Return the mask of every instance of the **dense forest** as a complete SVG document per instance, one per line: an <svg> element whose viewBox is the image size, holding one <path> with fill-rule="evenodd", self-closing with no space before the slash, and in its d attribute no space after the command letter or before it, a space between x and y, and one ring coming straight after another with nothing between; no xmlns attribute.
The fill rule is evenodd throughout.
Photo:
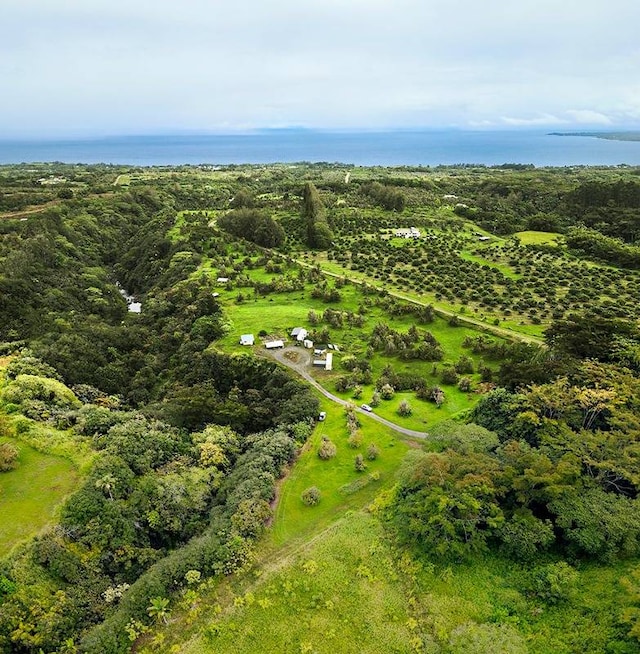
<svg viewBox="0 0 640 654"><path fill-rule="evenodd" d="M134 644L149 646L149 624L163 628L172 599L242 570L252 562L279 506L277 489L316 436L321 405L316 390L270 358L236 348L243 307L260 326L289 298L326 307L304 313L314 342L345 341L334 376L315 377L323 387L354 403L371 391L373 408L398 395L398 421L424 405L428 435L394 471L376 501L382 530L406 556L446 567L481 564L489 556L531 570L526 592L547 607L569 601L581 566L626 567L620 578L620 612L608 637L612 654L637 651L640 640L638 573L640 557L640 179L636 168L542 170L521 166L355 169L336 164L158 168L41 164L0 167L0 481L27 467L18 458L20 447L70 459L79 472L75 489L60 499L55 516L29 537L16 540L0 560L0 652L128 652ZM370 426L347 408L347 429L360 476L379 457L379 446L362 447ZM455 636L445 632L416 639L405 651L492 651L454 648ZM336 446L325 436L321 458L330 465ZM283 336L264 327L259 338ZM517 629L518 619L494 621Z"/></svg>

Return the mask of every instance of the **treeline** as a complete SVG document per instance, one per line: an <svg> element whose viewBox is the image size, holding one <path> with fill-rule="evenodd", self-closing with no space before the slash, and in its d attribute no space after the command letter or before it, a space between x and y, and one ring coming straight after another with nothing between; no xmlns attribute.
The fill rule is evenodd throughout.
<svg viewBox="0 0 640 654"><path fill-rule="evenodd" d="M128 651L134 637L143 632L152 608L172 601L177 592L198 580L233 571L243 564L270 514L275 481L309 433L309 421L318 411L318 400L305 388L272 363L248 357L229 357L209 347L226 331L225 320L208 278L192 278L205 248L215 262L226 262L227 242L213 229L199 239L201 220L188 220L176 239L168 234L176 218L170 197L154 189L141 189L47 212L33 221L4 223L0 253L7 267L2 298L7 319L2 327L5 353L29 343L31 350L12 360L0 402L13 417L4 427L37 445L41 429L64 429L70 441L95 449L95 461L82 486L63 506L59 525L18 550L0 567L0 651L57 651L63 646L96 653ZM142 297L143 311L138 315L129 314L115 281Z"/></svg>
<svg viewBox="0 0 640 654"><path fill-rule="evenodd" d="M378 205L387 210L399 212L403 211L405 207L405 197L402 191L396 188L384 185L378 182L373 182L363 187L363 192L367 195Z"/></svg>
<svg viewBox="0 0 640 654"><path fill-rule="evenodd" d="M450 424L445 439L438 437L442 451L424 453L402 478L386 518L400 536L436 558L455 559L471 557L491 549L523 561L597 559L605 562L640 556L640 466L634 453L640 441L640 366L640 333L633 322L583 315L575 315L555 323L547 332L548 349L521 343L498 348L495 342L483 335L465 340L464 345L488 357L499 353L505 357L498 374L499 387L482 397L469 416L474 437L466 439L470 426Z"/></svg>
<svg viewBox="0 0 640 654"><path fill-rule="evenodd" d="M326 249L330 247L334 237L327 220L325 208L321 198L314 184L310 182L306 182L303 192L302 211L302 216L306 229L306 241L308 246L315 249Z"/></svg>
<svg viewBox="0 0 640 654"><path fill-rule="evenodd" d="M286 236L283 227L264 212L249 208L239 208L218 218L217 223L219 227L239 238L244 238L264 247L273 248L278 247L284 243Z"/></svg>
<svg viewBox="0 0 640 654"><path fill-rule="evenodd" d="M302 421L255 433L244 433L213 424L192 432L123 408L117 399L87 386L77 387L77 395L58 381L41 375L50 369L31 355L14 360L8 371L9 381L0 398L8 410L30 415L35 421L19 417L13 420L13 429L29 435L30 441L37 443L42 420L72 430L67 438L89 444L96 452L94 463L81 488L68 499L61 511L59 524L9 556L0 569L0 651L58 651L63 642L79 644L82 650L99 654L129 651L129 633L142 628L149 618L148 610L155 598L169 599L188 584L189 574L203 580L213 575L226 574L242 566L251 548L251 541L260 534L271 514L269 503L275 494L275 482L310 432L307 413L297 412ZM262 406L263 422L273 422L265 416L276 404Z"/></svg>
<svg viewBox="0 0 640 654"><path fill-rule="evenodd" d="M488 431L486 438L437 453L425 453L401 482L387 517L400 537L435 557L454 559L475 555L493 547L513 557L530 561L552 554L572 559L586 557L607 561L640 555L640 470L633 454L637 446L640 405L640 381L628 373L599 364L583 363L573 375L514 394L500 388L481 399L470 418Z"/></svg>
<svg viewBox="0 0 640 654"><path fill-rule="evenodd" d="M565 237L567 247L580 256L605 262L625 268L634 269L640 269L640 246L628 245L619 238L604 235L596 230L583 227L576 227L568 230Z"/></svg>

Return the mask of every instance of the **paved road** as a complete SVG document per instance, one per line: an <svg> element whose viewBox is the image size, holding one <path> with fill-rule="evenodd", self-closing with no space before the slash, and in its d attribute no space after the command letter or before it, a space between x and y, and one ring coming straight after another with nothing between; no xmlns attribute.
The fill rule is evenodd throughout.
<svg viewBox="0 0 640 654"><path fill-rule="evenodd" d="M283 349L271 350L256 350L261 355L273 359L295 371L297 373L327 398L340 405L344 406L353 405L353 403L342 399L334 395L321 386L311 375L308 371L311 360L311 354L308 350L298 347L287 347ZM424 439L429 437L428 433L408 429L394 423L380 416L373 412L367 412L356 405L356 411L371 418L388 427L404 435ZM292 360L285 355L288 353L297 355L297 361Z"/></svg>

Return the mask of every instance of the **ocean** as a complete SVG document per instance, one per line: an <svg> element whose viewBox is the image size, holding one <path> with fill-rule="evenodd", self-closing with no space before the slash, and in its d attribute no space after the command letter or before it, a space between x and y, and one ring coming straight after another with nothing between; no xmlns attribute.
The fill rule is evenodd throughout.
<svg viewBox="0 0 640 654"><path fill-rule="evenodd" d="M129 136L60 140L0 140L0 164L44 162L127 164L143 166L206 164L216 165L251 163L336 162L364 166L428 166L466 164L500 165L505 163L532 164L536 166L640 165L640 142L608 140L582 136L558 136L539 131L520 130L506 131L471 131L437 130L366 132L335 132L308 130L266 130L253 133L226 135Z"/></svg>

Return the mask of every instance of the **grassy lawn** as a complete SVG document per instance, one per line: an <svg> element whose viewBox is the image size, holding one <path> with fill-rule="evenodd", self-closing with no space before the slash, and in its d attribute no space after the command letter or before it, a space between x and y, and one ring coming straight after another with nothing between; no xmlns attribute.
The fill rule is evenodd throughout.
<svg viewBox="0 0 640 654"><path fill-rule="evenodd" d="M360 418L362 424L363 444L358 450L349 447L345 413L343 408L321 397L321 409L327 412L326 420L319 423L295 465L280 487L273 527L269 538L271 545L278 546L318 530L329 524L347 510L361 506L372 500L382 487L392 482L393 474L409 448L408 443L386 427L364 416ZM380 455L375 461L367 461L368 469L363 473L355 472L354 459L358 453L366 455L367 446L374 442L379 447ZM323 461L316 454L324 434L337 446L337 455L332 459ZM313 507L306 506L301 499L302 491L311 486L317 486L322 494L320 503Z"/></svg>
<svg viewBox="0 0 640 654"><path fill-rule="evenodd" d="M275 294L264 297L251 297L240 304L235 301L237 291L220 290L220 298L228 318L229 330L225 337L216 342L215 346L230 352L246 352L263 348L257 333L264 329L271 337L288 338L292 326L304 326L310 331L314 328L308 323L308 311L313 310L319 315L326 309L356 312L364 299L356 285L347 285L340 290L342 301L336 304L327 304L318 299L311 298L309 290ZM418 330L431 332L441 345L445 354L445 361L435 363L436 375L433 362L413 360L404 362L396 356L387 356L377 351L369 360L374 381L381 375L385 366L389 365L399 374L406 373L423 377L429 385L441 385L439 375L445 364L453 364L464 354L472 359L476 370L483 359L461 346L466 336L476 336L478 331L466 326L452 327L442 318L436 317L432 323L420 326ZM375 325L380 321L401 332L406 332L416 321L415 316L407 315L390 317L379 306L371 306L367 310L364 326L355 328L346 324L341 328L329 328L332 341L340 346L340 353L334 356L334 372L310 370L319 383L331 392L346 400L351 399L352 391L340 393L336 391L336 380L349 373L340 366L341 357L352 354L358 357L365 357L369 337ZM383 403L376 410L380 415L407 428L423 431L437 421L447 419L473 406L480 397L473 393L463 393L455 386L444 386L446 403L439 409L431 402L416 399L413 393L400 393L392 400ZM409 399L414 414L402 419L395 413L401 399ZM239 346L239 336L250 332L257 338L254 348ZM370 401L375 389L373 384L364 387L362 399L353 401L358 404ZM470 375L474 383L480 382L480 374Z"/></svg>
<svg viewBox="0 0 640 654"><path fill-rule="evenodd" d="M457 254L462 259L474 262L482 265L486 265L499 270L505 277L513 279L518 279L522 276L514 272L508 264L494 261L488 258L485 258L467 251L462 251Z"/></svg>
<svg viewBox="0 0 640 654"><path fill-rule="evenodd" d="M532 231L522 231L514 234L513 236L518 238L522 245L547 245L558 246L558 240L561 236L560 234L552 232Z"/></svg>
<svg viewBox="0 0 640 654"><path fill-rule="evenodd" d="M11 440L20 449L19 465L15 470L0 473L0 557L6 555L13 546L35 534L53 520L56 508L75 487L79 478L76 467L67 459L39 452L22 442Z"/></svg>

